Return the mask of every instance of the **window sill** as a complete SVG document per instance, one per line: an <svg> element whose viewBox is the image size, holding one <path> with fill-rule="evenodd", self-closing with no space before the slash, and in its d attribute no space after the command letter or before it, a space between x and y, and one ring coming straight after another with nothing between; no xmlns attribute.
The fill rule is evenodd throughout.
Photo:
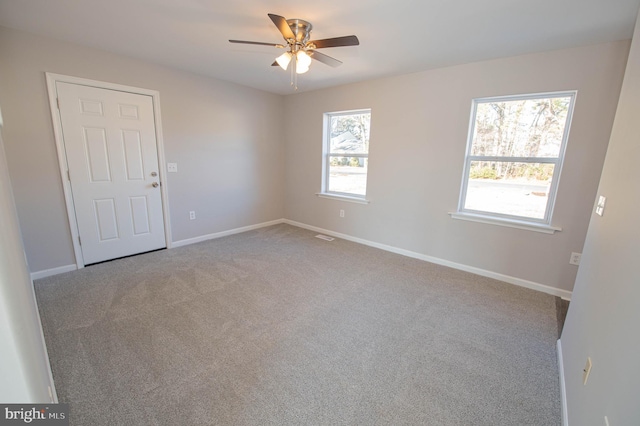
<svg viewBox="0 0 640 426"><path fill-rule="evenodd" d="M459 212L450 212L449 215L454 219L464 220L488 224L508 227L544 233L549 234L553 234L562 230L562 228L522 221L517 220L492 217L475 214Z"/></svg>
<svg viewBox="0 0 640 426"><path fill-rule="evenodd" d="M316 193L317 197L324 198L338 200L356 203L361 204L369 204L369 200L363 198L353 197L347 195L343 195L323 193Z"/></svg>

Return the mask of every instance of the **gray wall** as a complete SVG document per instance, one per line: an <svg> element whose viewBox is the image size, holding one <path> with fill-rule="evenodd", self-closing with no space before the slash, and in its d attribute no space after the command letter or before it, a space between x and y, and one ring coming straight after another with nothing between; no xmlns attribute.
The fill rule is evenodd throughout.
<svg viewBox="0 0 640 426"><path fill-rule="evenodd" d="M0 399L1 403L44 403L51 402L48 390L51 376L32 284L24 255L23 246L8 171L3 141L0 133L0 342ZM0 112L0 132L2 129L2 116Z"/></svg>
<svg viewBox="0 0 640 426"><path fill-rule="evenodd" d="M598 193L608 198L603 217L592 215L572 300L561 339L568 408L569 424L579 426L604 425L604 415L608 416L610 426L640 425L640 369L638 365L640 358L640 275L637 264L640 251L640 180L638 176L640 153L640 25L637 23ZM592 358L592 369L587 386L582 384L582 373L587 357Z"/></svg>
<svg viewBox="0 0 640 426"><path fill-rule="evenodd" d="M429 256L571 291L577 268L568 264L569 253L581 251L608 141L629 46L627 41L514 57L435 70L284 97L92 49L0 28L0 97L5 113L5 144L31 272L74 264L44 79L45 71L158 90L161 100L166 161L179 163L179 174L168 174L172 237L176 241L285 217L293 220ZM447 213L456 209L459 194L471 101L474 97L578 89L578 95L553 223L564 231L550 235L492 225L452 220ZM320 187L323 112L372 107L372 123L368 206L317 198ZM188 221L188 210L196 210L198 220ZM343 220L337 215L340 208L347 212Z"/></svg>
<svg viewBox="0 0 640 426"><path fill-rule="evenodd" d="M581 252L619 95L629 43L617 42L469 64L287 96L284 115L296 126L288 126L286 136L286 217L292 220L430 256L570 291L578 268L567 263L571 252ZM551 235L493 225L454 220L447 213L456 210L459 196L472 98L480 97L566 90L578 89L574 116L552 224L563 228L562 232ZM321 184L322 126L323 112L372 108L368 187L369 206L316 197ZM345 218L339 218L339 209L345 209Z"/></svg>
<svg viewBox="0 0 640 426"><path fill-rule="evenodd" d="M38 271L74 263L49 114L44 76L46 71L160 90L167 160L179 163L180 174L168 176L173 239L180 240L282 217L571 291L576 270L566 262L570 251L581 251L611 128L628 50L626 41L459 66L291 96L285 98L123 57L0 28L0 100L4 109L6 150L31 270ZM576 425L601 425L606 414L612 425L634 424L640 416L638 405L640 341L632 327L640 320L638 274L634 264L640 249L640 227L636 226L640 202L636 167L640 152L640 57L639 32L637 28L599 192L609 197L605 216L592 219L562 341L570 422ZM447 212L455 210L459 191L471 99L475 97L571 89L579 91L554 220L564 231L550 235L449 219ZM320 185L322 112L369 107L373 109L368 206L316 198ZM25 264L17 268L0 268L12 276L2 276L1 339L5 342L1 365L16 367L3 373L22 400L45 401L46 365L41 362L32 291L28 286L10 287L7 283L28 280ZM23 251L8 241L20 241L16 222L2 224L1 261L18 266ZM4 164L0 202L3 219L12 219ZM581 386L581 372L587 355L594 361L589 385ZM18 335L25 323L31 323L29 337ZM198 220L189 222L187 211L197 210ZM283 133L285 118L296 124ZM347 210L345 219L338 218L339 208ZM26 313L26 321L17 317L17 312Z"/></svg>
<svg viewBox="0 0 640 426"><path fill-rule="evenodd" d="M44 72L50 72L156 90L160 92L166 161L178 163L178 174L168 174L168 184L172 237L176 241L282 218L284 214L282 125L283 99L279 96L109 53L40 37L0 27L0 97L5 117L4 135L10 172L31 272L75 264L53 135ZM187 214L191 209L197 212L197 220L190 221Z"/></svg>

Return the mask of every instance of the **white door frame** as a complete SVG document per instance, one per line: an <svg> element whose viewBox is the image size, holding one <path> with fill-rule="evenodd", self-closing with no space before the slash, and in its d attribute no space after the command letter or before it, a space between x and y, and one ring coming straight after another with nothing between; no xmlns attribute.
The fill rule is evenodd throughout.
<svg viewBox="0 0 640 426"><path fill-rule="evenodd" d="M79 241L79 234L69 175L61 121L57 101L56 82L62 82L136 94L152 96L159 168L161 197L164 223L165 239L167 249L171 248L171 235L165 165L163 138L161 121L159 91L146 89L58 74L45 72L51 113L59 165L69 223L76 261L76 267L79 269L85 267L81 247Z"/></svg>

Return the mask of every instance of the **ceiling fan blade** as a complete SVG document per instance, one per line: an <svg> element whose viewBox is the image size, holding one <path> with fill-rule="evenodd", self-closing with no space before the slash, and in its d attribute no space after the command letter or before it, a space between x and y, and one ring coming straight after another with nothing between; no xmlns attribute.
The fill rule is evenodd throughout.
<svg viewBox="0 0 640 426"><path fill-rule="evenodd" d="M287 40L296 38L285 18L281 16L273 14L267 14L270 18L277 27L285 39Z"/></svg>
<svg viewBox="0 0 640 426"><path fill-rule="evenodd" d="M230 43L246 44L255 45L262 45L275 47L280 48L284 48L285 46L281 44L272 43L260 42L249 41L237 40L229 40Z"/></svg>
<svg viewBox="0 0 640 426"><path fill-rule="evenodd" d="M308 41L307 46L314 44L316 49L323 48L335 47L350 46L354 46L359 45L359 40L355 35L346 36L326 39Z"/></svg>
<svg viewBox="0 0 640 426"><path fill-rule="evenodd" d="M336 67L341 66L342 62L334 58L316 51L310 51L309 54L311 58L328 65L332 67Z"/></svg>
<svg viewBox="0 0 640 426"><path fill-rule="evenodd" d="M271 65L272 66L278 66L280 65L276 62L278 61L274 61Z"/></svg>

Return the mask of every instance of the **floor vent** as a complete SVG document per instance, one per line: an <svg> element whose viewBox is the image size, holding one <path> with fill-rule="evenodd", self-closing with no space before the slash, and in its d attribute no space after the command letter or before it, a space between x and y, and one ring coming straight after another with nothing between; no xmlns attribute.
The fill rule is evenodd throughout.
<svg viewBox="0 0 640 426"><path fill-rule="evenodd" d="M333 237L327 236L325 235L320 234L316 235L316 238L322 239L328 241L333 241L334 239Z"/></svg>

